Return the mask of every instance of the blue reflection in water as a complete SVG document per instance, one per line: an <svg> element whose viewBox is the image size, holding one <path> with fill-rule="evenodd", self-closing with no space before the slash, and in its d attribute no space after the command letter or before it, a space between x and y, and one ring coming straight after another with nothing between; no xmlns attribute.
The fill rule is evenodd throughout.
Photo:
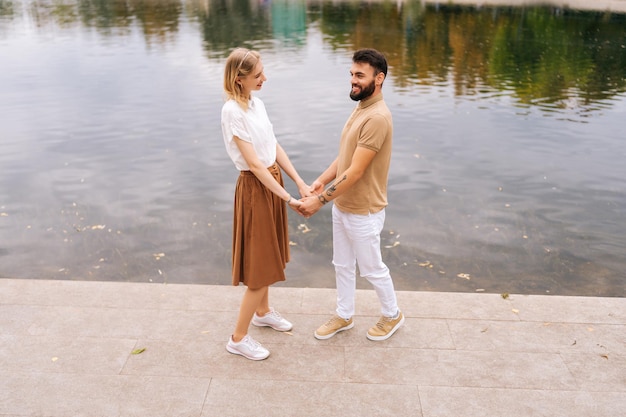
<svg viewBox="0 0 626 417"><path fill-rule="evenodd" d="M219 122L222 100L221 81L224 59L233 47L243 45L261 50L268 80L259 96L265 101L277 135L303 177L311 182L335 155L342 126L355 104L348 97L350 56L355 47L374 46L388 53L391 69L383 91L394 116L395 132L386 229L383 234L384 254L400 290L474 291L624 296L626 173L623 162L626 152L622 131L626 105L624 73L609 64L624 62L624 32L609 19L591 24L606 42L599 44L579 39L592 52L572 57L568 46L556 41L575 22L595 14L560 15L538 7L511 14L509 7L485 12L469 8L433 7L417 2L362 4L318 2L203 2L189 1L133 2L0 2L0 258L0 277L211 283L229 284L233 186L237 174L223 147ZM292 258L287 285L334 287L329 209L308 220L290 215ZM601 76L586 70L604 62ZM604 50L616 55L602 61Z"/></svg>

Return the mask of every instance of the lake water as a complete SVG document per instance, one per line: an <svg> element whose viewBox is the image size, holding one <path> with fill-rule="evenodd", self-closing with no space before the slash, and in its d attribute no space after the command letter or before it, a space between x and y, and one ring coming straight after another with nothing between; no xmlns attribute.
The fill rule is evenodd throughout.
<svg viewBox="0 0 626 417"><path fill-rule="evenodd" d="M316 1L74 0L52 1L0 0L0 276L13 278L130 281L229 285L233 190L237 172L225 152L220 127L223 64L228 53L239 45L260 50L268 79L261 92L278 138L305 180L311 182L336 154L340 132L355 103L348 98L351 54L358 47L374 47L386 53L391 67L382 92L394 116L395 134L383 252L399 290L626 296L626 137L626 13L544 7L486 6L478 7L419 1L368 2ZM307 220L290 211L290 238L293 243L286 286L334 287L329 207Z"/></svg>

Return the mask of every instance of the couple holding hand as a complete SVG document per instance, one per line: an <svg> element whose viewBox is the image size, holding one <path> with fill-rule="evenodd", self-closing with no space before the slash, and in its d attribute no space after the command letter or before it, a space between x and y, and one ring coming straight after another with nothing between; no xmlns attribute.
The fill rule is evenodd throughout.
<svg viewBox="0 0 626 417"><path fill-rule="evenodd" d="M361 275L371 283L377 294L381 305L381 318L367 333L367 338L375 341L386 340L404 323L404 317L398 307L393 282L380 250L380 234L383 228L387 203L387 181L391 155L393 127L391 114L384 101L381 89L387 73L387 62L383 54L374 49L360 49L352 56L350 97L358 103L342 130L338 156L309 187L300 177L283 148L277 141L263 102L251 93L261 89L266 78L259 52L238 47L229 56L225 64L224 85L227 100L222 109L222 130L227 152L240 173L235 187L232 262L232 279L235 286L243 283L246 287L235 328L226 346L228 352L261 361L269 356L270 352L248 334L249 325L268 326L278 331L290 331L293 325L271 307L269 301L269 286L276 282L285 280L284 270L290 257L286 205L307 218L312 215L332 200L333 245L333 263L336 275L337 305L335 314L315 331L314 336L319 340L327 339L354 326L356 279L356 264ZM293 198L284 187L282 170L297 184L301 199Z"/></svg>

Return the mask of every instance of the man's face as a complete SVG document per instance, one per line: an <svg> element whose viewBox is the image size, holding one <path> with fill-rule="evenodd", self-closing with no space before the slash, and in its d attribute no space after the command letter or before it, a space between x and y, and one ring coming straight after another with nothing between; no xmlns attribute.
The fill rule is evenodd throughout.
<svg viewBox="0 0 626 417"><path fill-rule="evenodd" d="M373 67L367 63L360 63L357 62L353 63L350 71L351 77L351 86L350 98L355 101L363 100L369 97L374 93L376 86L375 81L376 83L375 71Z"/></svg>

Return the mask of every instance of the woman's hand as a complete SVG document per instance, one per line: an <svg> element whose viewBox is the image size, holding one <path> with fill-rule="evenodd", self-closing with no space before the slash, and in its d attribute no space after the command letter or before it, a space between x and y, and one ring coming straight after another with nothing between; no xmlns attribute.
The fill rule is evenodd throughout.
<svg viewBox="0 0 626 417"><path fill-rule="evenodd" d="M307 197L312 195L311 188L310 186L305 183L302 183L298 188L300 195L302 198Z"/></svg>
<svg viewBox="0 0 626 417"><path fill-rule="evenodd" d="M300 212L300 207L302 204L302 202L292 197L287 203L289 207L290 207L301 215L304 213Z"/></svg>

